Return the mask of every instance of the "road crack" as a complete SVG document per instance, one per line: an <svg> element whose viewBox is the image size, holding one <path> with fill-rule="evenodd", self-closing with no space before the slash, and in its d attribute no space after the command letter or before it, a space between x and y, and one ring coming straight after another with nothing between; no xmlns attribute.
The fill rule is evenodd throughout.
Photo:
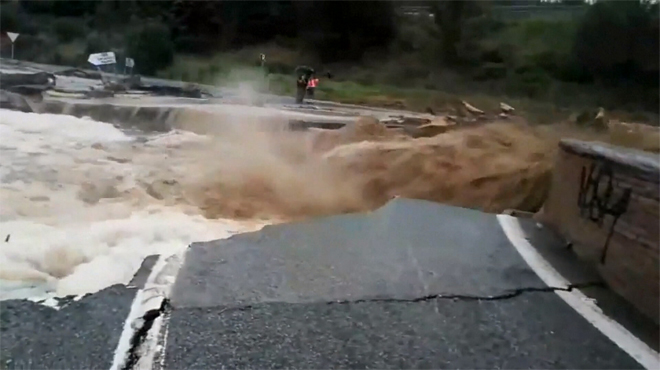
<svg viewBox="0 0 660 370"><path fill-rule="evenodd" d="M352 300L345 300L325 302L328 304L348 304L373 302L394 303L412 303L423 302L441 299L473 301L492 301L512 299L525 293L536 292L550 292L563 291L570 292L575 289L579 289L593 287L602 287L605 285L601 282L591 282L589 283L571 284L566 287L530 287L520 288L508 291L501 294L489 296L454 294L433 294L420 297L410 298L371 298Z"/></svg>
<svg viewBox="0 0 660 370"><path fill-rule="evenodd" d="M438 300L473 301L493 301L513 299L526 293L533 293L537 292L546 293L551 293L559 291L571 292L575 289L579 289L595 287L606 287L602 282L590 282L586 283L571 284L566 287L527 287L510 290L498 295L487 296L456 294L433 294L419 297L409 298L401 298L379 297L350 300L338 300L322 302L298 302L294 303L288 302L266 302L240 306L224 307L218 314L234 311L249 311L271 303L294 304L315 304L342 305L366 303L417 303Z"/></svg>

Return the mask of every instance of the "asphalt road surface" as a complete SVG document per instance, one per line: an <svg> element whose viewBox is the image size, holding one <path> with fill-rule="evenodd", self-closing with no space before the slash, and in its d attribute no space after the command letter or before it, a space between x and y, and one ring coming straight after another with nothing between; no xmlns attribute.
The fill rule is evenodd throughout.
<svg viewBox="0 0 660 370"><path fill-rule="evenodd" d="M147 259L129 287L114 286L76 301L69 299L57 309L29 301L0 301L2 337L2 363L5 368L39 369L108 368L116 369L307 368L583 368L605 369L652 368L657 364L657 330L631 311L619 310L616 316L621 325L607 318L608 308L585 313L571 298L579 292L599 296L613 307L627 306L602 287L597 276L561 256L567 252L552 236L532 222L424 201L397 199L375 212L336 216L266 227L262 231L237 235L227 240L192 244L183 258L161 261L156 255ZM548 284L547 273L535 265L551 260L558 270L572 270L563 284ZM505 222L514 222L539 249L522 250ZM584 297L577 304L596 307L592 301ZM531 258L530 253L545 257Z"/></svg>

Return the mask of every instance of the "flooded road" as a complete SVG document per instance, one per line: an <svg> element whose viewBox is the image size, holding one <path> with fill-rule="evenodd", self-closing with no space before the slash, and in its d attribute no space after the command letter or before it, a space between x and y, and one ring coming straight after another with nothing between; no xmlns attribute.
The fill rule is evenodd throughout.
<svg viewBox="0 0 660 370"><path fill-rule="evenodd" d="M201 216L197 208L158 195L153 186L186 175L185 156L179 154L204 138L188 132L173 132L163 135L131 136L107 123L61 115L42 115L2 110L0 117L1 156L0 177L0 234L4 240L0 253L0 300L16 296L48 293L62 295L90 293L116 283L127 283L146 256L153 253L170 254L184 250L190 242L223 238L237 232L259 228L255 223L208 219Z"/></svg>
<svg viewBox="0 0 660 370"><path fill-rule="evenodd" d="M288 96L270 100L259 106L245 104L259 97L248 85L233 92L240 102L231 103L231 98L194 99L121 95L102 99L78 99L48 92L43 102L35 103L35 110L42 114L2 110L0 119L0 237L4 241L0 250L0 299L55 295L59 296L91 293L116 283L128 283L144 258L152 254L171 255L183 251L192 242L220 239L282 221L375 209L396 196L423 199L495 212L508 208L536 208L544 199L554 143L541 138L527 128L507 122L452 131L437 136L414 138L382 124L406 115L419 120L426 115L373 108L339 105L328 102L298 106L288 105ZM291 120L347 124L342 130L288 131ZM74 77L58 77L58 86L79 90L99 82Z"/></svg>

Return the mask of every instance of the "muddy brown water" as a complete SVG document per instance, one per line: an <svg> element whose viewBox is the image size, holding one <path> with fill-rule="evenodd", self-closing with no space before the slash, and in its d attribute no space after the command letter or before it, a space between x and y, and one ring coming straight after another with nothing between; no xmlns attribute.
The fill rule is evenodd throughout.
<svg viewBox="0 0 660 370"><path fill-rule="evenodd" d="M389 127L379 122L392 117L383 111L375 114L378 119L340 114L316 114L305 111L234 105L173 104L145 106L136 100L125 99L121 104L52 101L42 104L42 111L90 118L145 132L189 131L208 136L211 140L197 149L190 165L198 169L194 180L163 181L158 185L163 193L199 207L206 217L292 219L373 209L395 196L423 199L493 212L515 209L534 212L541 207L548 193L557 140L567 135L559 130L539 130L519 121L501 121L455 129L430 137L413 138L402 129Z"/></svg>

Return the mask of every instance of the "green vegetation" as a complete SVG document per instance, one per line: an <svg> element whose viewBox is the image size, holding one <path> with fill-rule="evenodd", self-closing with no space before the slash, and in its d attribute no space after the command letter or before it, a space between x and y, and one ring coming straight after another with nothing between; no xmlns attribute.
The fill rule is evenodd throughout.
<svg viewBox="0 0 660 370"><path fill-rule="evenodd" d="M140 67L140 71L145 74L150 75L154 75L157 71L167 67L172 64L174 57L174 47L168 27L160 23L149 23L141 27L128 33L126 40L126 55L131 56Z"/></svg>
<svg viewBox="0 0 660 370"><path fill-rule="evenodd" d="M78 19L71 17L57 18L52 24L52 30L58 39L59 42L66 43L72 42L73 40L78 39L84 37L86 30L84 26Z"/></svg>
<svg viewBox="0 0 660 370"><path fill-rule="evenodd" d="M535 121L544 122L564 118L574 110L602 106L609 110L633 112L638 120L657 120L659 71L658 64L658 4L645 1L600 0L593 5L572 1L557 5L525 2L535 6L534 16L518 18L502 16L504 8L516 1L354 2L313 1L237 2L166 0L156 2L107 0L101 1L69 1L67 7L52 1L1 1L1 30L22 33L17 43L17 58L85 67L88 53L114 50L121 65L126 55L136 59L136 73L210 84L230 85L250 80L260 90L281 94L293 94L293 70L300 64L312 65L319 71L332 70L335 80L322 79L317 97L345 102L439 111L450 109L462 98L484 109L495 108L501 99L530 115ZM427 5L436 16L401 14L401 5ZM557 6L572 7L581 11L542 17L543 13L554 14ZM267 54L266 72L256 67L259 53Z"/></svg>

